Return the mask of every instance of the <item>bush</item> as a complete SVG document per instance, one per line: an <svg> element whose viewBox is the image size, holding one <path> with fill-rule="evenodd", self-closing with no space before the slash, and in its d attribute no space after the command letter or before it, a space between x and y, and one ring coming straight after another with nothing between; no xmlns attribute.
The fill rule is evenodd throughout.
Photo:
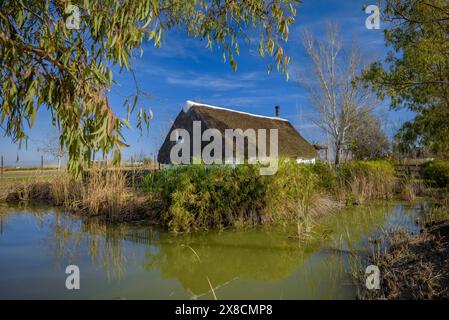
<svg viewBox="0 0 449 320"><path fill-rule="evenodd" d="M312 170L318 177L317 186L320 191L327 193L336 194L339 190L338 178L336 170L333 166L323 162L318 162L312 166L311 165Z"/></svg>
<svg viewBox="0 0 449 320"><path fill-rule="evenodd" d="M424 178L428 180L432 184L438 187L443 188L449 188L449 161L433 161L425 165L423 172Z"/></svg>
<svg viewBox="0 0 449 320"><path fill-rule="evenodd" d="M170 229L177 232L189 231L198 229L221 228L234 225L244 221L256 221L261 219L257 215L263 206L266 189L256 166L238 166L234 168L230 166L215 166L191 165L157 172L152 176L144 177L143 188L145 192L159 193L162 205L160 219Z"/></svg>
<svg viewBox="0 0 449 320"><path fill-rule="evenodd" d="M313 166L299 165L292 161L279 160L278 172L272 176L260 176L258 165L218 166L192 165L168 170L160 171L146 177L143 182L144 191L159 195L161 202L159 218L163 224L173 231L178 232L187 232L200 229L223 228L251 224L262 224L270 222L284 222L306 220L306 214L310 212L319 190L318 176Z"/></svg>
<svg viewBox="0 0 449 320"><path fill-rule="evenodd" d="M313 166L307 165L299 165L292 161L280 161L278 170L276 174L272 176L265 176L267 191L266 204L266 208L264 216L265 220L286 222L304 218L307 219L306 215L309 213L313 195L318 193L318 175L313 171Z"/></svg>

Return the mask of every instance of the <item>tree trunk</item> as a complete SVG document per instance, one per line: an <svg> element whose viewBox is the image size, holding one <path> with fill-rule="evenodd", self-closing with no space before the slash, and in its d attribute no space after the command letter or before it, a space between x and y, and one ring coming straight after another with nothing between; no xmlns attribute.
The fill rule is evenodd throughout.
<svg viewBox="0 0 449 320"><path fill-rule="evenodd" d="M338 144L336 144L335 147L335 165L338 165L340 162L340 154L341 146Z"/></svg>

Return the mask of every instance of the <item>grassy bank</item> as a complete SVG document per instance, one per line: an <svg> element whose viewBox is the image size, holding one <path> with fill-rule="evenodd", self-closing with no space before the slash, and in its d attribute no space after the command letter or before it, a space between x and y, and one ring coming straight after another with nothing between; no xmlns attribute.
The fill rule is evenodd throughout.
<svg viewBox="0 0 449 320"><path fill-rule="evenodd" d="M211 166L194 165L169 171L163 171L144 180L143 189L147 193L160 198L159 218L161 223L173 231L182 232L196 230L271 223L284 223L293 221L306 224L310 216L314 214L314 207L324 198L319 195L318 177L313 171L311 167L294 165L289 163L283 163L275 176L260 176L258 167L243 165L235 167Z"/></svg>
<svg viewBox="0 0 449 320"><path fill-rule="evenodd" d="M21 201L44 201L76 213L101 217L109 221L123 221L147 219L156 221L169 230L177 232L271 224L293 224L297 225L299 235L310 230L314 221L323 215L330 214L345 205L361 204L367 201L388 199L392 196L395 178L393 165L385 161L367 161L342 164L337 168L320 163L313 165L300 165L282 158L279 162L278 172L272 176L260 176L259 167L254 165L224 166L212 166L194 165L153 172L144 178L141 186L134 188L127 187L125 176L121 171L96 169L91 171L88 179L74 180L65 175L4 183L0 183L0 201L16 202Z"/></svg>

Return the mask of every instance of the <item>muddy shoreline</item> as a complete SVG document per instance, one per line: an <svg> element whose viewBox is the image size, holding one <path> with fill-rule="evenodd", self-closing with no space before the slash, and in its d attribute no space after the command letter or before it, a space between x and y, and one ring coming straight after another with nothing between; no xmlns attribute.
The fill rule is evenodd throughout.
<svg viewBox="0 0 449 320"><path fill-rule="evenodd" d="M370 257L370 262L379 267L380 271L380 290L363 290L360 299L386 299L390 300L405 299L449 299L449 229L448 208L440 208L435 210L431 210L424 220L419 222L421 226L421 232L417 234L410 234L403 230L399 230L385 237L381 240L390 242L389 249L385 251L379 250Z"/></svg>

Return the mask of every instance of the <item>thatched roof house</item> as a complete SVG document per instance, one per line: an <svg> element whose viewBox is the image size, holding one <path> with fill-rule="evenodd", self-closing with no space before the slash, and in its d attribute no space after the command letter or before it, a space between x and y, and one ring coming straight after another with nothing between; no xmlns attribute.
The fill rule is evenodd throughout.
<svg viewBox="0 0 449 320"><path fill-rule="evenodd" d="M225 129L241 129L244 131L248 129L266 129L268 133L270 129L278 129L278 152L279 156L289 157L300 161L313 161L318 157L315 148L298 133L288 120L279 117L279 107L276 107L277 117L271 117L252 114L214 106L188 101L187 101L184 107L176 118L159 151L158 156L158 163L170 164L170 152L173 146L180 142L170 141L170 135L174 130L181 129L186 129L192 136L193 128L193 121L201 121L201 131L203 132L207 129L218 129L224 137L224 133ZM202 147L208 143L205 141L202 145ZM267 141L269 135L267 132ZM268 144L266 149L269 150Z"/></svg>

